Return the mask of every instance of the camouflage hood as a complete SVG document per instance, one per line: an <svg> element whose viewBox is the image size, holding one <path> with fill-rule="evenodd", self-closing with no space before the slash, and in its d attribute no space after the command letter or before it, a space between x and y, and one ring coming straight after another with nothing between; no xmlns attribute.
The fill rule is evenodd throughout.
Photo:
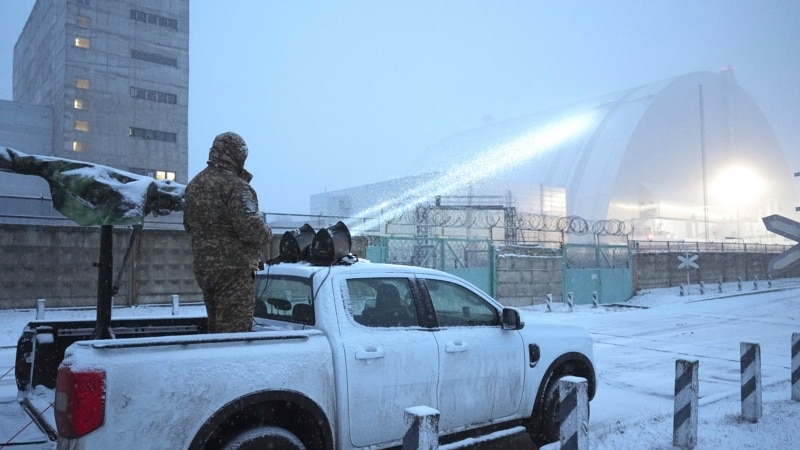
<svg viewBox="0 0 800 450"><path fill-rule="evenodd" d="M209 153L209 159L208 163L224 169L229 170L240 176L244 171L244 164L248 155L248 148L242 137L235 133L231 132L226 132L219 135L215 138Z"/></svg>

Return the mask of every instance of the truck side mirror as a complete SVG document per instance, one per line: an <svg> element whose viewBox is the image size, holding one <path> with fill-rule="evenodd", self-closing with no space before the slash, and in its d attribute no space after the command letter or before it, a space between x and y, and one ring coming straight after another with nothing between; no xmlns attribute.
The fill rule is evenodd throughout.
<svg viewBox="0 0 800 450"><path fill-rule="evenodd" d="M521 321L519 313L516 309L510 308L503 308L502 313L502 328L505 330L521 330L524 326L524 322Z"/></svg>

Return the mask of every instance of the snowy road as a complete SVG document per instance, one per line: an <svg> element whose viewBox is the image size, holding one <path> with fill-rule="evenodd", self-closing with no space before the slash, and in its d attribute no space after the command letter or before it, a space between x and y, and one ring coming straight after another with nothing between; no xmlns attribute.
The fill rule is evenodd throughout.
<svg viewBox="0 0 800 450"><path fill-rule="evenodd" d="M654 290L642 293L621 307L580 305L571 313L564 304L554 304L551 313L542 304L529 308L541 312L542 320L576 324L585 327L595 338L595 357L599 381L598 394L592 404L592 415L589 430L590 449L672 449L672 424L675 360L699 360L700 406L697 450L753 448L789 449L800 448L800 402L790 401L791 333L800 333L800 280L776 280L772 290L746 290L739 293L734 285L726 285L724 294L713 293L680 297L676 288ZM757 343L761 346L764 413L759 423L753 424L740 419L740 370L739 355L741 342ZM34 317L34 311L0 311L0 376L12 367L14 355L13 345L24 323ZM13 372L0 380L0 401L14 399ZM93 318L94 311L48 311L48 318ZM117 315L154 315L164 313L156 308L115 309ZM51 444L13 447L28 450L52 449ZM181 308L183 314L197 314L197 309Z"/></svg>

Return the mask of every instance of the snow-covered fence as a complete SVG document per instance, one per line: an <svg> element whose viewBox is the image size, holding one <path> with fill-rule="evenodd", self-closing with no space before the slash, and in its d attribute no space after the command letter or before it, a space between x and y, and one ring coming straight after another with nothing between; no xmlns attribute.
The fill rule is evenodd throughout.
<svg viewBox="0 0 800 450"><path fill-rule="evenodd" d="M438 449L438 427L440 414L438 410L427 406L416 406L405 409L405 419L408 429L403 439L402 450L434 450Z"/></svg>
<svg viewBox="0 0 800 450"><path fill-rule="evenodd" d="M559 433L561 450L576 450L585 448L588 443L588 381L583 377L567 376L559 379L559 406L560 424Z"/></svg>
<svg viewBox="0 0 800 450"><path fill-rule="evenodd" d="M793 333L792 337L791 356L791 384L792 400L800 402L800 333Z"/></svg>
<svg viewBox="0 0 800 450"><path fill-rule="evenodd" d="M699 361L676 360L676 367L673 430L673 445L682 448L692 449L697 442L698 416L698 396L699 392L698 377Z"/></svg>
<svg viewBox="0 0 800 450"><path fill-rule="evenodd" d="M762 415L761 362L760 344L746 343L740 343L741 364L741 389L742 417L750 422L757 423Z"/></svg>

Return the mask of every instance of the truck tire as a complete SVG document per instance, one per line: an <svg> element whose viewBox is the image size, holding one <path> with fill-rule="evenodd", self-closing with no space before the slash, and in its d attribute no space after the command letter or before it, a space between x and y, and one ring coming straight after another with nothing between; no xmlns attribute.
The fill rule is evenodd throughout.
<svg viewBox="0 0 800 450"><path fill-rule="evenodd" d="M234 435L226 444L224 444L221 450L258 450L262 449L279 450L306 450L306 448L300 440L292 433L286 429L274 426L258 426L256 427L247 429Z"/></svg>

